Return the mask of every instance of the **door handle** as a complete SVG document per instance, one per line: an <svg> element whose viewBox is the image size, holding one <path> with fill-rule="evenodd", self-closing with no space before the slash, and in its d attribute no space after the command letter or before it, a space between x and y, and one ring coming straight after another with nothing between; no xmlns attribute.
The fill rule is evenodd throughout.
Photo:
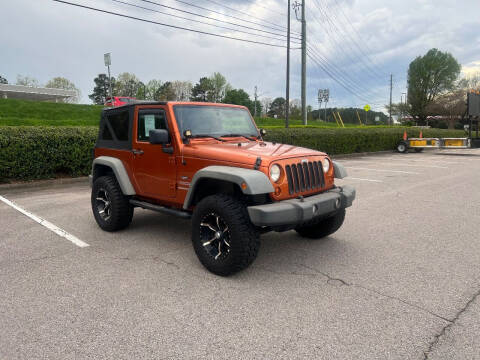
<svg viewBox="0 0 480 360"><path fill-rule="evenodd" d="M132 152L134 155L143 155L144 153L144 151L140 149L133 149Z"/></svg>

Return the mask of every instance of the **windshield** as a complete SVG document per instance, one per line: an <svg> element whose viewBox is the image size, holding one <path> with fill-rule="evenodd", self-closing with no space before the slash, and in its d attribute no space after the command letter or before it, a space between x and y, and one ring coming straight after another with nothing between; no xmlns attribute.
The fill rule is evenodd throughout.
<svg viewBox="0 0 480 360"><path fill-rule="evenodd" d="M233 135L257 137L258 131L254 124L248 111L244 109L238 108L214 106L203 106L177 105L173 107L180 133L182 136L185 130L190 130L193 136L199 135L208 136L208 135L217 137Z"/></svg>

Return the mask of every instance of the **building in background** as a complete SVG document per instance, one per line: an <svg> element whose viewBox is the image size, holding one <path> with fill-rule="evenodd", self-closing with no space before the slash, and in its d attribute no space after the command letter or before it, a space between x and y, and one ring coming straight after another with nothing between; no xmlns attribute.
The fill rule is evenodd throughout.
<svg viewBox="0 0 480 360"><path fill-rule="evenodd" d="M11 99L32 100L39 101L62 102L67 99L75 97L78 94L75 91L51 88L32 87L17 85L0 84L0 98L7 99Z"/></svg>

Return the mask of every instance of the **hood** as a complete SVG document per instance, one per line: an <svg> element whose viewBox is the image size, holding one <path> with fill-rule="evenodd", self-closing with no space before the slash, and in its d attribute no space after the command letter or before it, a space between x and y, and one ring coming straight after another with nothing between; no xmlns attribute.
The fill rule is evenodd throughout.
<svg viewBox="0 0 480 360"><path fill-rule="evenodd" d="M189 145L184 147L184 155L192 157L215 160L232 161L240 163L254 164L258 156L262 158L262 166L273 161L291 158L325 155L325 153L301 147L289 145L266 142L237 142L231 141L222 143L206 141L199 142L195 141Z"/></svg>

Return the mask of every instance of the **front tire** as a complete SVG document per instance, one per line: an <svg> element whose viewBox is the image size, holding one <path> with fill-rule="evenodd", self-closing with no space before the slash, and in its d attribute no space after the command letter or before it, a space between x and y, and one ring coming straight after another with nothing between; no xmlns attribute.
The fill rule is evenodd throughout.
<svg viewBox="0 0 480 360"><path fill-rule="evenodd" d="M192 241L194 249L201 263L212 273L222 276L227 276L247 268L256 259L260 246L259 235L249 218L246 207L240 200L224 194L207 196L196 206L192 220Z"/></svg>
<svg viewBox="0 0 480 360"><path fill-rule="evenodd" d="M129 226L132 220L134 211L133 207L129 202L128 197L124 196L115 176L102 176L95 180L92 189L91 200L92 210L98 225L104 230L110 232L121 230Z"/></svg>
<svg viewBox="0 0 480 360"><path fill-rule="evenodd" d="M336 232L343 224L345 218L346 212L344 208L338 212L334 215L324 219L318 220L314 220L308 223L300 225L295 229L300 236L311 239L320 239L330 235Z"/></svg>

